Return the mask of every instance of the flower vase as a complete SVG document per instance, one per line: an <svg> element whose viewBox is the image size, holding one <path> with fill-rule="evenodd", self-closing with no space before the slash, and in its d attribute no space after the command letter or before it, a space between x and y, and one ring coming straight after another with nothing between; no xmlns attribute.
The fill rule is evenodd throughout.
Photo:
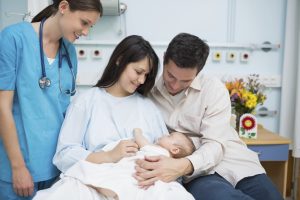
<svg viewBox="0 0 300 200"><path fill-rule="evenodd" d="M239 118L238 133L240 137L242 137L250 139L256 139L257 137L257 121L256 117L253 114L247 113L240 115Z"/></svg>
<svg viewBox="0 0 300 200"><path fill-rule="evenodd" d="M236 115L236 122L235 129L239 135L240 123L240 119L243 114L244 113L238 113L234 114Z"/></svg>

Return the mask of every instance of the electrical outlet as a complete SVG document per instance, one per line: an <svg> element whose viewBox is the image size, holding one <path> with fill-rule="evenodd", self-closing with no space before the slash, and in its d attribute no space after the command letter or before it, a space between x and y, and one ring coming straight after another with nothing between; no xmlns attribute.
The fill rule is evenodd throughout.
<svg viewBox="0 0 300 200"><path fill-rule="evenodd" d="M98 59L102 58L102 54L100 50L98 49L92 49L91 53L91 57L94 59Z"/></svg>
<svg viewBox="0 0 300 200"><path fill-rule="evenodd" d="M260 76L260 78L259 78L261 83L267 87L281 87L281 76L277 75L271 75L269 76Z"/></svg>
<svg viewBox="0 0 300 200"><path fill-rule="evenodd" d="M86 49L80 48L78 48L77 51L77 58L80 59L86 59L87 57Z"/></svg>
<svg viewBox="0 0 300 200"><path fill-rule="evenodd" d="M220 51L216 51L214 52L213 52L212 56L212 60L216 62L220 62L222 58L222 55Z"/></svg>
<svg viewBox="0 0 300 200"><path fill-rule="evenodd" d="M250 53L247 51L243 51L245 52L241 52L240 55L240 61L243 62L248 62L249 61Z"/></svg>
<svg viewBox="0 0 300 200"><path fill-rule="evenodd" d="M227 52L226 58L227 62L234 62L236 59L236 53L231 51Z"/></svg>

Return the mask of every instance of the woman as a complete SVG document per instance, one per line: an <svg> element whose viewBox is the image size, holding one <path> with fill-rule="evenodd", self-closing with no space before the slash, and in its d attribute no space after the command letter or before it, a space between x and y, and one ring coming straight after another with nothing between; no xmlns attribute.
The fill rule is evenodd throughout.
<svg viewBox="0 0 300 200"><path fill-rule="evenodd" d="M75 77L77 70L76 52L72 43L82 35L87 35L90 27L96 23L102 13L102 7L99 0L54 0L52 4L46 8L33 18L32 23L22 22L5 28L0 35L0 192L0 199L30 199L37 190L49 187L60 173L52 163L52 159L55 152L58 135L70 98L75 92Z"/></svg>
<svg viewBox="0 0 300 200"><path fill-rule="evenodd" d="M53 160L54 164L64 173L78 162L84 160L93 163L101 164L108 163L115 163L123 158L135 155L138 150L138 146L133 139L133 128L140 127L144 132L145 136L150 142L154 142L157 138L168 132L158 110L150 100L146 96L154 85L158 69L158 58L154 51L148 42L139 36L134 35L127 37L119 43L113 52L107 66L104 71L102 76L95 87L76 97L69 106L59 137L56 153ZM101 195L91 188L74 178L61 176L63 178L52 187L50 189L39 192L34 199L82 199L98 199ZM104 146L120 140L118 144L107 151L103 151Z"/></svg>
<svg viewBox="0 0 300 200"><path fill-rule="evenodd" d="M55 164L63 173L79 160L86 160L93 163L114 163L118 161L123 157L135 155L138 150L138 145L132 140L133 136L133 129L139 126L144 132L146 137L152 142L163 134L168 132L158 110L149 99L145 97L154 85L158 69L158 58L154 51L148 42L139 36L133 35L126 38L119 43L113 52L108 64L104 71L102 76L95 87L78 96L70 105L64 122L62 126L58 142L57 151L53 160ZM127 138L129 139L121 141L113 150L103 153L102 149L106 144L120 140Z"/></svg>

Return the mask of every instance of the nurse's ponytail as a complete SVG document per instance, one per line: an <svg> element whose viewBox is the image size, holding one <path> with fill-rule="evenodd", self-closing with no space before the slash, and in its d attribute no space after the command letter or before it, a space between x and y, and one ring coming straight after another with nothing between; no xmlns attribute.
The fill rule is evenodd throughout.
<svg viewBox="0 0 300 200"><path fill-rule="evenodd" d="M83 11L95 11L101 14L99 15L102 16L103 12L102 4L101 4L100 0L57 0L53 0L53 4L47 7L40 12L33 18L31 22L39 22L43 20L41 19L47 18L51 16L56 14L58 10L59 6L59 4L63 1L67 1L69 5L70 11L74 11L78 10Z"/></svg>
<svg viewBox="0 0 300 200"><path fill-rule="evenodd" d="M56 14L56 13L58 9L58 8L55 7L54 4L48 6L40 12L33 18L31 22L33 23L34 22L39 22L43 20L41 19L47 18L55 14Z"/></svg>

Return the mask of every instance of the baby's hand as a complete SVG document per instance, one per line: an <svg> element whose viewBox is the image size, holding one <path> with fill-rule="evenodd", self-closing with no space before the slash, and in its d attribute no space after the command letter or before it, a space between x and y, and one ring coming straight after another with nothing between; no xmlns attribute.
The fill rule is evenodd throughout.
<svg viewBox="0 0 300 200"><path fill-rule="evenodd" d="M138 136L142 135L142 130L140 128L136 128L133 130L134 136L135 137L140 137Z"/></svg>
<svg viewBox="0 0 300 200"><path fill-rule="evenodd" d="M141 129L139 128L135 128L133 131L134 136L136 144L137 143L139 147L140 148L144 147L144 146L149 144L149 142L147 140L144 136Z"/></svg>

